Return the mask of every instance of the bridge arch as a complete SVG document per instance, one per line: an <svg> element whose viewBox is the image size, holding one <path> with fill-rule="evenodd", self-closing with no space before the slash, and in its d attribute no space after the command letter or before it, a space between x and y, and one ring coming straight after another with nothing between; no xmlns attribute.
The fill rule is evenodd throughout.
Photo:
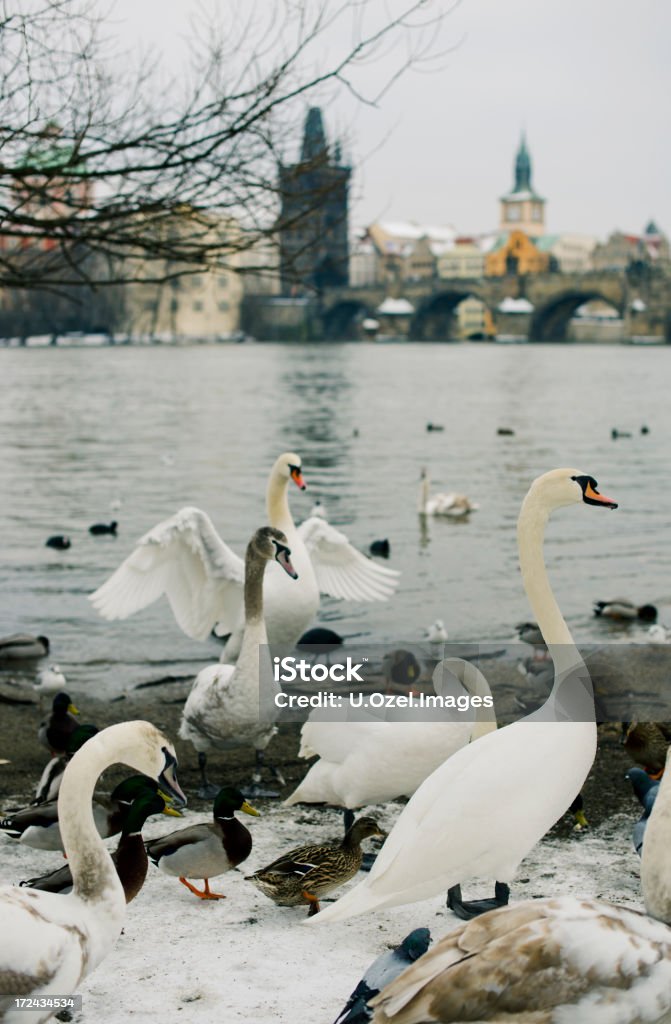
<svg viewBox="0 0 671 1024"><path fill-rule="evenodd" d="M350 340L359 338L361 321L368 316L372 316L363 302L353 299L342 299L323 312L322 319L323 338L328 341L341 340Z"/></svg>
<svg viewBox="0 0 671 1024"><path fill-rule="evenodd" d="M620 317L624 316L623 304L597 290L574 288L558 293L536 308L531 319L529 340L544 342L566 340L568 324L578 308L589 301L600 300L617 311Z"/></svg>
<svg viewBox="0 0 671 1024"><path fill-rule="evenodd" d="M454 329L456 325L455 314L457 308L465 299L473 298L487 306L487 302L477 291L467 287L437 291L423 299L416 309L410 328L410 336L413 340L422 341L454 340L456 336Z"/></svg>

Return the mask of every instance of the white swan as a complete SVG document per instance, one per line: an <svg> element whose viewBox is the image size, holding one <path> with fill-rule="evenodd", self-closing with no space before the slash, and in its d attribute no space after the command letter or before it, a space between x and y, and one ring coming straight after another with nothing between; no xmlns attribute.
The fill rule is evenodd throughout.
<svg viewBox="0 0 671 1024"><path fill-rule="evenodd" d="M202 670L196 678L183 710L179 736L191 742L198 753L202 784L199 794L205 798L215 798L220 788L208 782L205 772L206 752L212 748L226 750L246 744L254 745L257 757L257 768L262 764L262 754L276 730L274 723L278 713L273 701L275 694L280 692L279 684L274 682L264 619L263 594L264 575L273 560L277 562L289 577L296 581L297 576L290 559L291 552L285 535L271 526L257 530L247 545L244 578L245 623L240 654L236 665L217 663ZM262 686L261 676L268 688Z"/></svg>
<svg viewBox="0 0 671 1024"><path fill-rule="evenodd" d="M430 495L430 478L426 469L422 469L418 506L419 515L445 516L456 518L463 517L472 511L477 510L479 506L463 494L454 493Z"/></svg>
<svg viewBox="0 0 671 1024"><path fill-rule="evenodd" d="M97 734L74 755L65 772L59 797L59 818L73 879L73 893L65 895L8 886L0 886L0 1017L8 1024L46 1021L52 1014L51 1008L32 1012L13 1009L15 998L75 993L80 982L106 957L121 931L126 909L124 892L110 856L94 826L91 800L96 779L107 767L120 761L159 781L162 790L175 798L180 807L187 803L173 773L176 762L173 745L149 722L136 721L114 725Z"/></svg>
<svg viewBox="0 0 671 1024"><path fill-rule="evenodd" d="M135 549L112 576L89 597L97 611L107 619L126 618L166 594L180 629L194 639L205 639L216 625L219 634L233 633L220 660L227 661L237 658L242 640L244 563L219 537L209 517L202 510L188 507L153 528L138 543ZM317 614L320 591L336 598L365 601L388 600L398 584L398 573L368 559L350 544L345 536L320 517L307 518L297 530L289 510L287 490L290 479L305 490L300 456L286 452L276 460L269 477L266 496L268 523L286 534L300 582L294 587L277 566L271 566L264 583L265 617L269 640L273 646L292 648Z"/></svg>
<svg viewBox="0 0 671 1024"><path fill-rule="evenodd" d="M671 844L671 752L656 803L649 820L643 847L641 878L645 905L650 917L599 900L569 897L527 901L490 913L449 933L373 999L373 1024L447 1024L463 1021L465 1006L470 1020L499 1022L570 1022L574 1024L667 1024L671 1018L671 883L668 852Z"/></svg>
<svg viewBox="0 0 671 1024"><path fill-rule="evenodd" d="M399 713L396 721L383 720L371 712L367 720L361 720L358 710L356 720L337 721L337 717L355 713L337 711L330 716L316 710L302 727L300 757L320 756L297 788L284 803L290 805L302 802L334 804L350 810L404 796L411 797L418 787L438 766L471 741L496 729L496 721L491 702L491 692L486 680L474 665L455 658L445 660L437 665L433 675L435 693L441 695L454 694L454 677L461 684L457 689L480 699L476 713L452 715L452 719L438 716L422 721L407 720L408 712Z"/></svg>
<svg viewBox="0 0 671 1024"><path fill-rule="evenodd" d="M455 887L472 876L494 877L504 884L512 879L521 860L566 810L580 791L595 756L596 734L591 683L552 592L543 560L543 536L551 510L579 502L602 508L615 508L616 503L598 493L595 479L576 470L560 468L536 479L524 500L518 523L518 540L522 577L528 598L551 652L555 668L555 684L546 704L527 718L501 729L458 751L423 783L401 813L367 879L318 916L322 921L343 919L366 911L417 901Z"/></svg>

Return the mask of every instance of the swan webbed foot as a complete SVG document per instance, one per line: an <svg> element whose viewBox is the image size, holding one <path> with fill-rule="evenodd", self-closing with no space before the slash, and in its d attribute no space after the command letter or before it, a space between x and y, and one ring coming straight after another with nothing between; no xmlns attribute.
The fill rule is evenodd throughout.
<svg viewBox="0 0 671 1024"><path fill-rule="evenodd" d="M264 752L257 749L255 755L255 770L252 776L251 784L242 787L242 791L246 798L258 798L275 799L279 798L281 794L275 790L265 788L261 783L263 769L267 768L280 785L286 785L285 780L279 768L272 764L266 764Z"/></svg>
<svg viewBox="0 0 671 1024"><path fill-rule="evenodd" d="M198 797L205 800L214 800L218 794L220 788L213 784L207 777L206 769L207 759L205 752L201 751L198 754L198 764L201 781L201 786L197 792Z"/></svg>
<svg viewBox="0 0 671 1024"><path fill-rule="evenodd" d="M196 795L201 799L209 801L214 800L217 796L219 792L219 787L209 782L207 782L198 789Z"/></svg>
<svg viewBox="0 0 671 1024"><path fill-rule="evenodd" d="M462 901L461 887L457 885L449 889L447 895L447 907L454 912L456 916L463 920L469 920L487 912L507 905L509 901L510 889L506 883L495 882L495 894L493 898L469 901Z"/></svg>

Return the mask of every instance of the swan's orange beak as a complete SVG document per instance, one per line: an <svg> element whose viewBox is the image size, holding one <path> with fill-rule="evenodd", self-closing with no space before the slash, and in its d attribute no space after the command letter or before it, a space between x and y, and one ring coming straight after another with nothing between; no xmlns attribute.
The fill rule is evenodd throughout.
<svg viewBox="0 0 671 1024"><path fill-rule="evenodd" d="M305 480L299 467L292 467L290 471L291 477L294 482L301 490L305 490L307 487Z"/></svg>
<svg viewBox="0 0 671 1024"><path fill-rule="evenodd" d="M585 501L589 501L589 503L601 505L611 509L615 509L618 507L618 503L606 496L593 489L590 483L588 482L585 487L584 492Z"/></svg>

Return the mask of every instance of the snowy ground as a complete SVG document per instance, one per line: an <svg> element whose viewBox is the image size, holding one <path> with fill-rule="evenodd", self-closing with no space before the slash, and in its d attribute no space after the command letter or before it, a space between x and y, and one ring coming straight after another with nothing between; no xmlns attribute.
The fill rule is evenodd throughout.
<svg viewBox="0 0 671 1024"><path fill-rule="evenodd" d="M253 853L240 870L218 878L212 887L228 895L226 901L200 902L174 879L169 878L150 865L148 879L138 898L129 907L125 929L111 954L82 985L83 1011L74 1017L75 1024L124 1024L129 1020L208 1024L215 1020L225 1024L248 1021L258 1024L331 1024L368 964L383 950L398 943L413 927L428 926L435 941L459 923L446 909L444 897L324 926L305 927L305 908L278 908L242 877L293 846L338 834L342 817L335 810L289 808L266 803L259 818L240 816L253 832ZM639 862L630 842L632 819L620 814L598 829L574 834L569 840L548 839L539 845L525 861L513 890L514 900L561 894L599 897L640 909ZM63 863L59 856L0 839L0 883L13 883ZM388 829L401 808L394 804L368 810ZM145 835L152 837L173 830L175 818L151 819ZM491 895L489 884L464 886L464 896ZM186 813L184 824L204 819L203 814Z"/></svg>

